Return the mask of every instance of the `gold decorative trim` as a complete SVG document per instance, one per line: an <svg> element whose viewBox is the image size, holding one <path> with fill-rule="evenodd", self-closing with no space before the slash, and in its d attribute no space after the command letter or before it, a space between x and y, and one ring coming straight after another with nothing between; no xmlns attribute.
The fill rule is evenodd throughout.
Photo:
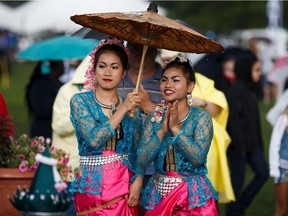
<svg viewBox="0 0 288 216"><path fill-rule="evenodd" d="M79 216L94 212L95 211L97 211L105 208L112 204L116 203L118 201L124 197L118 197L102 205L86 210L85 211L77 212L77 216Z"/></svg>

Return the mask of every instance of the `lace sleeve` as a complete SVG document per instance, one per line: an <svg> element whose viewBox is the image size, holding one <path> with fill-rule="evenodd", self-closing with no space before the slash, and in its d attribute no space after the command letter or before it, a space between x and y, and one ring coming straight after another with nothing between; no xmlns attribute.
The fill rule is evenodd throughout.
<svg viewBox="0 0 288 216"><path fill-rule="evenodd" d="M139 146L137 152L137 167L136 169L137 173L143 176L145 172L146 166L152 162L156 156L158 151L159 151L160 145L160 141L155 131L157 131L153 128L153 124L151 121L151 117L152 116L148 115L143 126L142 134Z"/></svg>
<svg viewBox="0 0 288 216"><path fill-rule="evenodd" d="M101 119L99 115L99 110L98 114L95 106L88 96L88 94L76 94L71 98L70 105L71 112L70 117L73 125L76 131L77 138L81 140L81 142L91 147L102 150L104 148L105 142L115 134L115 132L107 120Z"/></svg>
<svg viewBox="0 0 288 216"><path fill-rule="evenodd" d="M132 151L136 153L140 142L140 138L142 130L142 116L141 111L138 107L136 110L135 108L136 113L135 117L134 117L132 122L133 132L134 139L133 140Z"/></svg>
<svg viewBox="0 0 288 216"><path fill-rule="evenodd" d="M213 127L211 115L207 111L201 110L193 115L193 119L191 119L181 131L176 135L172 141L172 143L175 147L177 151L181 152L182 155L191 163L196 167L205 164L207 156L213 136Z"/></svg>

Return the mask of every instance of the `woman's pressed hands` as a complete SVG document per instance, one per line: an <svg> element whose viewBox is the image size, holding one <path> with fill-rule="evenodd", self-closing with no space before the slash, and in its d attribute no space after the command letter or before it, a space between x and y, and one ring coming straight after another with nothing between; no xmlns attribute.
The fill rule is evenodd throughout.
<svg viewBox="0 0 288 216"><path fill-rule="evenodd" d="M165 135L168 131L170 129L174 136L181 130L181 125L178 124L178 101L176 100L172 105L170 102L167 106L165 113L165 117L162 124L162 128L159 130L157 134L161 141L163 139Z"/></svg>
<svg viewBox="0 0 288 216"><path fill-rule="evenodd" d="M168 107L170 111L169 112L169 128L175 137L176 134L177 136L177 134L181 129L181 127L178 122L179 121L178 116L178 100L176 100L173 104Z"/></svg>

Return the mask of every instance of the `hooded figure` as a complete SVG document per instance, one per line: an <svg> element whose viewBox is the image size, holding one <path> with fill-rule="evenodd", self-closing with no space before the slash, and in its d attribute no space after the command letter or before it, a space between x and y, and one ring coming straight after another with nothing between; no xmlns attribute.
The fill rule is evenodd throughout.
<svg viewBox="0 0 288 216"><path fill-rule="evenodd" d="M235 66L236 81L231 85L226 94L229 107L229 115L227 129L232 141L228 148L227 154L230 167L231 179L236 199L236 202L229 203L227 206L227 216L234 215L243 215L245 211L249 206L270 175L269 174L267 164L265 160L261 130L260 116L258 104L258 97L259 82L261 75L261 65L255 54L248 50L247 52L237 58ZM254 177L244 189L244 183L247 164L251 166L254 173Z"/></svg>

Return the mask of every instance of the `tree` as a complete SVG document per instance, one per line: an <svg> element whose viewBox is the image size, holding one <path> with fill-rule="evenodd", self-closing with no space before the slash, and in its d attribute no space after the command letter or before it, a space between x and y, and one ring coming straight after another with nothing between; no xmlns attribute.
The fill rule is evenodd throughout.
<svg viewBox="0 0 288 216"><path fill-rule="evenodd" d="M266 13L266 7L267 1L158 1L157 4L167 10L167 16L173 19L178 19L182 20L186 22L196 29L200 29L200 32L203 33L206 31L211 30L217 33L228 33L236 29L257 28L264 28L267 26L268 20ZM283 24L287 29L288 23L284 21L288 19L288 14L284 13L283 20ZM283 6L283 12L288 11L288 1L282 2Z"/></svg>

